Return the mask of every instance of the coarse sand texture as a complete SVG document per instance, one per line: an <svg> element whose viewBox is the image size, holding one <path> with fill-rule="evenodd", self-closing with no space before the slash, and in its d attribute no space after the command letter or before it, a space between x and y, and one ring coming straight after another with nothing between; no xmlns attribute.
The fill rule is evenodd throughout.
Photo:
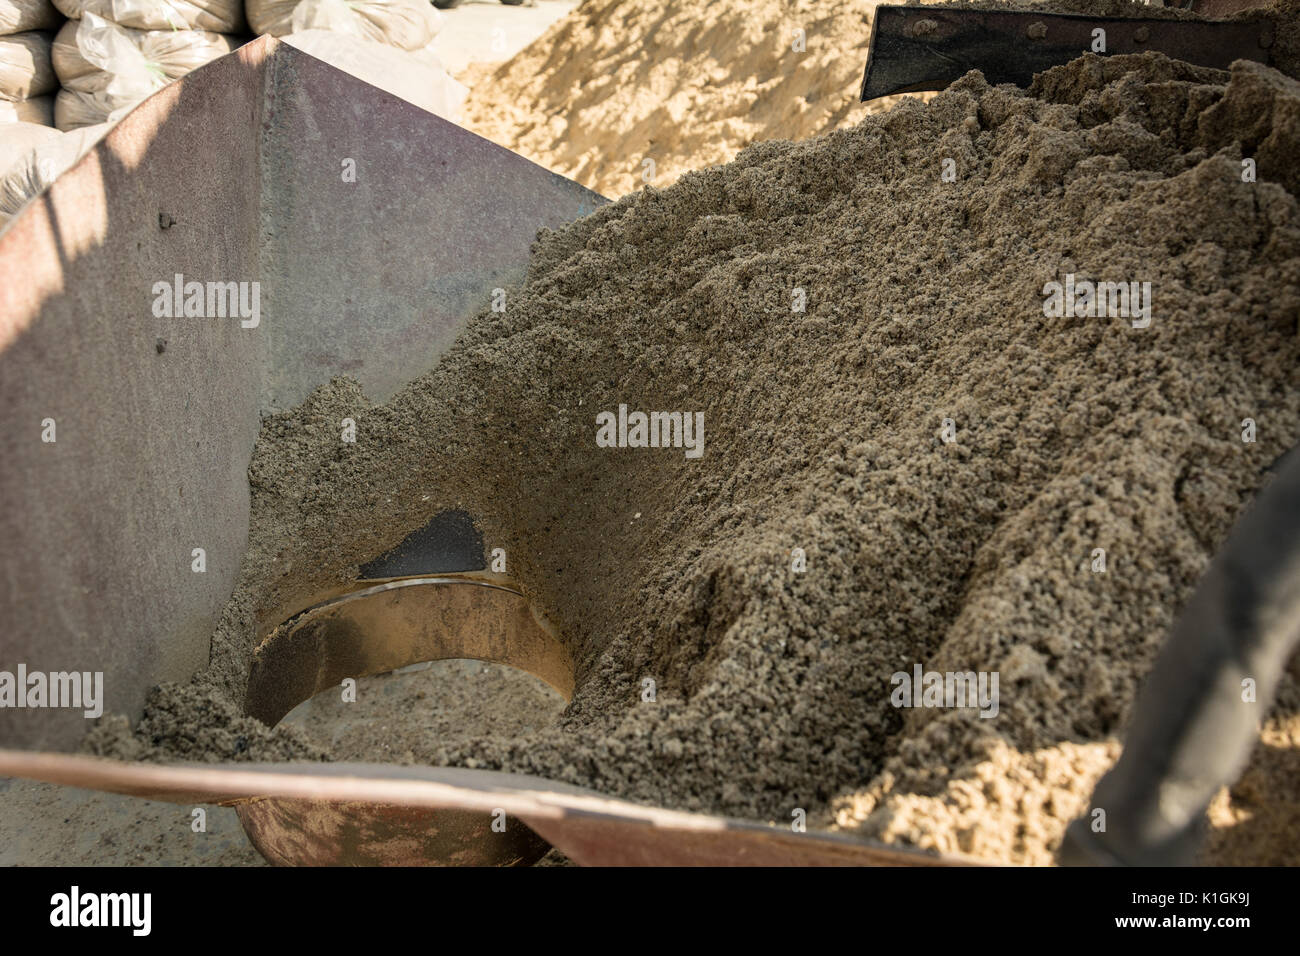
<svg viewBox="0 0 1300 956"><path fill-rule="evenodd" d="M687 174L667 190L646 188L536 242L526 282L508 291L506 312L483 311L436 367L383 406L371 405L353 382L339 381L265 423L250 472L254 498L252 542L205 672L188 685L160 689L133 738L107 724L89 742L96 751L156 760L230 758L318 757L310 732L267 731L238 715L256 637L448 507L475 514L489 548L506 548L511 574L559 628L580 666L576 696L555 725L519 735L417 741L408 759L528 772L639 801L789 824L793 813L880 840L1004 861L1046 863L1117 749L1137 686L1212 553L1300 431L1300 172L1300 84L1262 66L1239 62L1230 75L1149 55L1083 58L1041 76L1029 92L991 88L973 73L927 104L913 100L806 143L758 143L728 165ZM1295 785L1280 778L1300 699L1288 677L1243 790L1220 796L1215 821L1272 820L1272 838L1218 839L1213 851L1297 863L1296 818L1269 802ZM703 450L597 447L597 414L627 408L704 413ZM892 674L929 670L998 674L997 716L964 709L894 707ZM1149 284L1149 324L1134 298L1130 315L1046 314L1044 285L1068 279ZM357 420L356 444L338 442L341 418ZM1242 442L1245 418L1257 423L1257 441ZM642 701L643 678L656 681L655 701Z"/></svg>

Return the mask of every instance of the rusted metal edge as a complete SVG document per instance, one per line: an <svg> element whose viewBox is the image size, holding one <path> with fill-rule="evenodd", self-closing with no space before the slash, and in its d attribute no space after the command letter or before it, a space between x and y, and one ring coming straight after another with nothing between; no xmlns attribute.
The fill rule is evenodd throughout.
<svg viewBox="0 0 1300 956"><path fill-rule="evenodd" d="M1093 50L1095 29L1105 30L1105 55L1156 51L1199 66L1225 69L1238 58L1269 63L1268 48L1272 43L1274 25L1266 19L1220 21L1135 18L1107 18L1023 11L955 10L938 7L885 5L875 9L860 99L864 101L891 94L943 89L973 69L982 72L990 84L1012 83L1025 88L1036 74L1065 63Z"/></svg>
<svg viewBox="0 0 1300 956"><path fill-rule="evenodd" d="M139 764L77 755L0 750L0 775L182 804L236 805L269 798L478 812L488 815L499 809L523 822L578 864L594 866L637 865L932 866L980 865L973 859L891 848L835 833L797 833L731 819L638 805L535 777L455 768L419 768L364 764L252 764L200 766Z"/></svg>

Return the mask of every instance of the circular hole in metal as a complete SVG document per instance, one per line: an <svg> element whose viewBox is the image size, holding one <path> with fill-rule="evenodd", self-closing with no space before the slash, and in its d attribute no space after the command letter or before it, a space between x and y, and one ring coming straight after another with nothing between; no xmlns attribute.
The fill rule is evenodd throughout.
<svg viewBox="0 0 1300 956"><path fill-rule="evenodd" d="M343 682L387 674L402 680L415 675L391 673L432 661L475 661L522 670L550 686L563 703L573 695L574 667L567 649L518 589L494 575L467 573L360 582L353 588L310 606L273 630L256 649L246 696L246 712L273 726L300 705L324 693L341 697ZM251 841L271 862L297 864L505 864L534 862L548 846L521 822L501 832L490 817L469 811L416 809L383 805L263 799L236 807ZM380 763L393 759L393 754L372 754L365 761Z"/></svg>

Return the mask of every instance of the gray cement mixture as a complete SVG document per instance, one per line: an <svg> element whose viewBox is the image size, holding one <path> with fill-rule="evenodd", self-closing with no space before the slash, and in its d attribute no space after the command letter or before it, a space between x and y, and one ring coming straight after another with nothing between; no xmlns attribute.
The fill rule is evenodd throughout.
<svg viewBox="0 0 1300 956"><path fill-rule="evenodd" d="M342 689L327 690L300 704L281 721L282 726L295 727L323 743L334 760L362 762L416 763L434 741L443 746L459 742L469 744L477 737L492 736L506 739L536 732L556 723L564 706L563 697L538 678L514 668L476 661L448 660L414 665L397 672L357 680L354 700L345 699Z"/></svg>

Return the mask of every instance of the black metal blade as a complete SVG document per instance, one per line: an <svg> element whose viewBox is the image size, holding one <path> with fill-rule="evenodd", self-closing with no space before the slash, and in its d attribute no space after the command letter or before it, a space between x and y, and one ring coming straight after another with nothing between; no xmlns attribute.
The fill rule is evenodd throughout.
<svg viewBox="0 0 1300 956"><path fill-rule="evenodd" d="M1098 17L1018 11L950 10L932 6L881 6L876 9L861 95L862 101L897 93L943 89L972 69L981 71L990 84L1011 83L1027 87L1035 74L1066 63L1092 50L1096 28L1104 29L1106 55L1154 50L1197 65L1225 69L1237 58L1269 63L1268 48L1273 42L1273 25L1267 20L1221 22Z"/></svg>
<svg viewBox="0 0 1300 956"><path fill-rule="evenodd" d="M481 570L486 568L483 539L469 515L462 511L452 510L438 513L423 527L414 531L395 547L360 567L359 579L364 580Z"/></svg>

